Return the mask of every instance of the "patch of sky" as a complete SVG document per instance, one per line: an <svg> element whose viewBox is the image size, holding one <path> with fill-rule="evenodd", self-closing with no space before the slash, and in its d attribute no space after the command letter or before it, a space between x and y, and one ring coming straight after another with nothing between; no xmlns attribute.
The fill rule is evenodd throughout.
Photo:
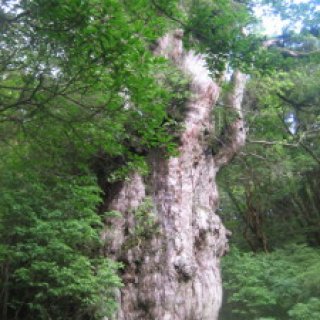
<svg viewBox="0 0 320 320"><path fill-rule="evenodd" d="M273 10L269 6L265 5L258 5L254 8L254 12L256 16L261 23L257 31L260 33L269 37L275 37L281 35L283 31L290 25L291 28L297 32L301 31L302 25L302 21L297 20L293 22L294 21L286 20L281 18L280 14L274 14ZM289 0L290 3L301 4L309 3L311 0ZM320 11L320 3L315 6L315 11Z"/></svg>

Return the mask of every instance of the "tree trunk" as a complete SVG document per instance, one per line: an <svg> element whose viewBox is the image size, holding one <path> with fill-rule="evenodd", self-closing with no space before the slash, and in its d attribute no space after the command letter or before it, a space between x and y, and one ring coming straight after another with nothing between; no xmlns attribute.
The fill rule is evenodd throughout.
<svg viewBox="0 0 320 320"><path fill-rule="evenodd" d="M228 249L227 231L216 213L219 198L216 182L216 175L220 167L228 162L245 142L245 131L240 107L244 88L245 78L238 71L233 76L234 87L229 97L230 106L240 115L228 129L229 138L216 155L212 154L207 135L213 131L212 111L220 92L218 85L213 82L206 67L203 57L192 52L184 52L182 46L182 30L177 30L159 39L155 53L171 60L184 74L190 78L192 95L188 103L178 156L168 159L155 151L150 156L151 173L149 177L143 178L137 174L133 175L130 180L124 183L121 190L109 205L109 209L120 211L123 217L109 219L103 237L106 242L106 255L124 263L122 278L125 285L119 293L119 310L116 320L217 320L222 298L222 288L220 270L220 259Z"/></svg>

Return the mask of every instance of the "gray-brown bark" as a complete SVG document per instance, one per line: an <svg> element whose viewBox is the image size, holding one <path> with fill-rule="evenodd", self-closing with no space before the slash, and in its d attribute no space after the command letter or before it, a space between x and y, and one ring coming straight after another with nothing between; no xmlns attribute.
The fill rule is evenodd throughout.
<svg viewBox="0 0 320 320"><path fill-rule="evenodd" d="M241 103L244 86L244 77L239 73L235 73L234 88L230 95L230 105L240 116L230 127L230 143L224 146L216 156L208 152L208 143L204 133L213 131L212 110L219 96L219 88L211 79L203 58L191 52L184 52L182 46L182 30L177 30L160 39L154 53L171 59L182 72L190 78L192 97L187 105L187 111L184 123L185 129L181 136L181 142L178 156L167 159L155 152L150 155L151 175L143 180L138 174L133 175L130 181L125 182L120 192L110 205L110 209L121 211L124 218L115 218L110 220L103 236L106 242L106 254L124 262L125 266L122 277L124 286L119 294L120 307L116 320L217 320L222 298L222 290L220 270L220 259L228 249L227 232L216 212L218 205L218 194L216 182L216 175L220 167L228 162L244 143L245 133L241 111ZM142 213L152 222L146 224L153 232L137 232L137 216L146 196L152 198L153 208L153 216L146 212Z"/></svg>
<svg viewBox="0 0 320 320"><path fill-rule="evenodd" d="M312 56L319 55L320 54L320 50L302 51L298 51L280 46L282 41L281 37L279 37L275 39L270 39L263 42L262 46L265 48L269 48L272 47L276 48L279 53L283 56L285 57L298 58L304 58Z"/></svg>

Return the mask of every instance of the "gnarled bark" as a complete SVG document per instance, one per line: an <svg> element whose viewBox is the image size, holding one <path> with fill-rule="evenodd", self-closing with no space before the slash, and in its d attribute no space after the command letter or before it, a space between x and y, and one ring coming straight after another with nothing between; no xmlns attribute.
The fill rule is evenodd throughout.
<svg viewBox="0 0 320 320"><path fill-rule="evenodd" d="M150 155L151 175L143 180L138 174L133 175L130 181L124 183L121 191L110 204L109 208L122 212L123 218L110 219L103 236L106 241L106 254L125 263L122 278L125 284L119 295L120 308L116 320L217 320L222 298L222 290L220 270L220 259L228 249L227 232L216 212L218 205L218 192L216 182L216 175L220 167L228 162L244 142L245 136L241 111L242 92L244 88L244 79L240 73L236 73L234 89L230 96L230 105L238 112L239 117L230 127L230 143L224 146L216 156L209 153L205 133L213 131L212 110L219 96L219 88L212 80L206 67L203 57L192 52L184 52L182 45L182 31L178 30L160 38L154 53L168 58L190 78L192 97L186 106L187 110L184 123L185 129L182 133L178 156L168 159L155 152ZM151 197L153 205L153 215L144 211L145 219L152 219L151 224L147 224L152 230L144 235L140 230L137 235L137 215L146 196Z"/></svg>

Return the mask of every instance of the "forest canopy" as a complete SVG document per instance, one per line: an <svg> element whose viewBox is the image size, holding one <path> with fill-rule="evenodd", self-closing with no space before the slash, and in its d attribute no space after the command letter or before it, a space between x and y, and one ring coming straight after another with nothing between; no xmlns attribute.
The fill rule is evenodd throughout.
<svg viewBox="0 0 320 320"><path fill-rule="evenodd" d="M112 196L109 188L124 180L135 170L147 177L149 170L147 156L154 150L160 150L165 158L177 154L185 101L189 98L189 80L167 60L152 53L157 40L167 32L178 28L184 30L184 42L187 48L205 54L213 79L223 87L223 97L232 89L227 76L236 68L249 75L243 107L248 134L246 146L219 175L221 202L219 214L233 234L233 249L223 262L226 298L220 319L320 319L319 251L320 241L320 201L318 184L320 175L319 120L320 5L318 0L305 1L167 0L42 0L18 1L4 0L0 5L0 182L0 319L101 319L114 313L116 309L116 292L123 284L119 276L122 265L105 256L105 244L100 237L106 217L119 213L106 211L105 199ZM221 97L211 117L216 126L211 149L225 141L226 129L234 116ZM280 35L268 37L262 33L254 8L262 7L287 21Z"/></svg>

